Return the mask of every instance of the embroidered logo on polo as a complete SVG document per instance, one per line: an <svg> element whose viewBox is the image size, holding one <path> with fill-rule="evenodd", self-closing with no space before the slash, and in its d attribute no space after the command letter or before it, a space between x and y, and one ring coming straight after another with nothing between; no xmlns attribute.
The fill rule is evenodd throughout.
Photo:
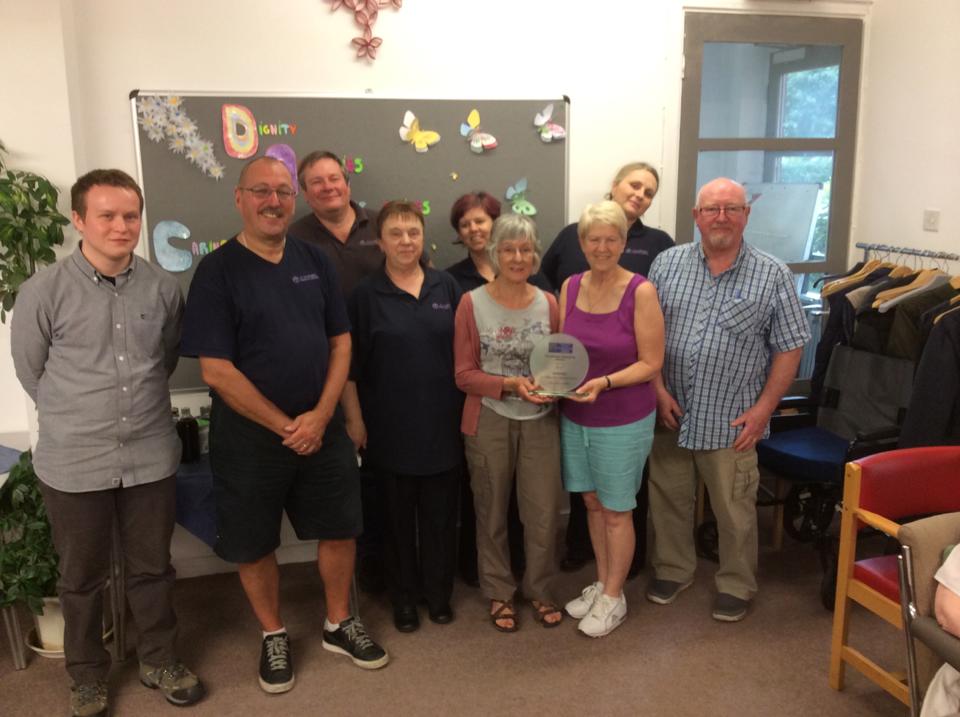
<svg viewBox="0 0 960 717"><path fill-rule="evenodd" d="M378 243L376 239L363 239L356 242L360 246L374 246Z"/></svg>
<svg viewBox="0 0 960 717"><path fill-rule="evenodd" d="M645 249L639 248L633 248L627 247L624 251L625 255L626 254L649 255L649 251Z"/></svg>
<svg viewBox="0 0 960 717"><path fill-rule="evenodd" d="M451 303L444 303L434 302L431 307L435 310L451 310Z"/></svg>
<svg viewBox="0 0 960 717"><path fill-rule="evenodd" d="M296 275L292 277L293 284L298 284L303 282L314 281L319 280L320 276L316 273L309 273L311 274Z"/></svg>

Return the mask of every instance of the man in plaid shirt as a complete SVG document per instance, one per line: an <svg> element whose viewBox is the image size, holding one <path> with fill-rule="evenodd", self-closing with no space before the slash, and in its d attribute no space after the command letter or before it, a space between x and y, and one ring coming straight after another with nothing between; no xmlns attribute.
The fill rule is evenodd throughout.
<svg viewBox="0 0 960 717"><path fill-rule="evenodd" d="M657 382L658 426L650 459L650 509L656 537L653 559L654 576L646 591L649 601L667 605L692 582L696 563L693 528L696 479L704 479L719 528L720 567L715 577L717 592L711 616L723 622L742 621L756 590L757 540L756 497L759 479L755 444L768 434L769 419L796 374L804 345L811 336L788 267L779 260L763 253L742 241L750 212L742 185L721 177L701 187L693 213L702 241L680 245L658 255L649 277L656 287L665 317L666 341L664 368Z"/></svg>

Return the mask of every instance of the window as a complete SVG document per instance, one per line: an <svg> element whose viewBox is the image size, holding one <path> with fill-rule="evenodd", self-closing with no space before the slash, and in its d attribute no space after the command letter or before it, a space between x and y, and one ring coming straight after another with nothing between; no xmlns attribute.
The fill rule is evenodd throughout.
<svg viewBox="0 0 960 717"><path fill-rule="evenodd" d="M714 177L729 176L745 185L752 212L744 237L749 243L785 261L797 277L797 287L808 313L815 336L819 336L819 295L812 281L821 274L844 271L849 235L862 26L859 20L689 12L685 17L685 59L681 113L677 238L694 238L697 232L689 208L694 206L697 188ZM804 359L800 377L808 376L812 360Z"/></svg>

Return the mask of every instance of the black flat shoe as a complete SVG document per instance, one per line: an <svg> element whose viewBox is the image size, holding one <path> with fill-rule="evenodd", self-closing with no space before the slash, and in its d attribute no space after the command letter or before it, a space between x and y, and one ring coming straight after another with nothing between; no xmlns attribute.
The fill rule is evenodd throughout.
<svg viewBox="0 0 960 717"><path fill-rule="evenodd" d="M560 567L561 571L568 572L575 572L582 568L589 562L595 559L592 554L574 553L570 553L561 560Z"/></svg>
<svg viewBox="0 0 960 717"><path fill-rule="evenodd" d="M415 606L411 605L402 605L394 608L394 623L397 630L401 632L408 633L415 631L419 628L420 624L418 612Z"/></svg>
<svg viewBox="0 0 960 717"><path fill-rule="evenodd" d="M454 619L454 614L449 604L446 604L435 610L429 608L428 613L429 619L436 624L450 624Z"/></svg>

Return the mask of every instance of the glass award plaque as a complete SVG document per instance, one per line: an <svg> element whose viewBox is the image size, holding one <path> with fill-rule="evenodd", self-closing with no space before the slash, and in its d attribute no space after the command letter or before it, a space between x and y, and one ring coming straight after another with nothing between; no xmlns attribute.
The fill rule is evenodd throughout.
<svg viewBox="0 0 960 717"><path fill-rule="evenodd" d="M533 392L534 395L557 397L570 397L576 395L574 389L581 385L588 371L589 361L586 349L580 340L570 334L556 333L541 337L535 344L530 355L530 367L535 381L541 388Z"/></svg>

